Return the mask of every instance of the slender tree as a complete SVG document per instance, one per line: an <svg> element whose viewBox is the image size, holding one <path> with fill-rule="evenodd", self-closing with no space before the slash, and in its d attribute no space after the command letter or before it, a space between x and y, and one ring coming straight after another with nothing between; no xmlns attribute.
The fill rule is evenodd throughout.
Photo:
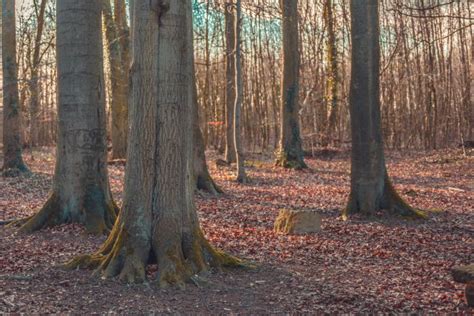
<svg viewBox="0 0 474 316"><path fill-rule="evenodd" d="M205 153L205 145L201 130L199 126L198 100L197 89L195 82L195 77L194 64L193 67L194 82L192 87L193 91L192 98L192 111L193 135L194 139L193 146L193 173L195 183L194 188L216 195L223 193L222 189L215 183L210 174L208 168Z"/></svg>
<svg viewBox="0 0 474 316"><path fill-rule="evenodd" d="M245 163L241 138L241 113L243 98L243 82L242 73L241 50L241 32L242 20L241 11L242 9L240 0L236 0L235 17L235 57L235 65L234 69L235 75L235 96L234 119L234 142L237 166L237 181L240 183L246 183L248 180L245 170Z"/></svg>
<svg viewBox="0 0 474 316"><path fill-rule="evenodd" d="M235 29L235 17L233 11L234 6L232 1L226 1L225 6L225 36L226 48L225 52L226 56L226 82L225 89L226 93L225 97L226 107L226 118L225 123L226 128L225 133L226 133L225 154L225 161L228 163L232 163L236 162L235 145L233 137L234 123L235 91Z"/></svg>
<svg viewBox="0 0 474 316"><path fill-rule="evenodd" d="M16 31L15 0L2 0L2 56L3 78L3 148L4 160L2 170L17 170L21 172L27 172L29 171L22 158L22 153L20 131L20 110L18 84L18 76L16 52Z"/></svg>
<svg viewBox="0 0 474 316"><path fill-rule="evenodd" d="M193 46L191 0L175 0L167 2L143 0L134 0L132 80L130 117L131 129L125 180L124 206L111 234L102 247L94 254L76 258L69 263L68 267L98 268L105 277L116 277L128 283L139 283L145 281L145 267L150 262L157 262L159 269L157 278L161 286L180 283L213 266L238 265L240 261L215 250L206 240L201 230L193 202L192 168L193 116Z"/></svg>
<svg viewBox="0 0 474 316"><path fill-rule="evenodd" d="M41 47L43 39L43 34L45 23L45 16L47 0L41 0L38 4L38 0L34 0L33 3L37 16L36 17L36 34L34 42L33 53L31 63L31 79L29 80L30 102L30 129L31 146L38 146L41 134L40 133L40 126L39 122L41 114L39 97L40 95L39 77L40 65L42 57Z"/></svg>
<svg viewBox="0 0 474 316"><path fill-rule="evenodd" d="M28 233L49 226L72 222L83 223L89 232L98 233L111 229L116 218L117 208L113 201L108 181L106 137L105 97L103 75L101 20L102 5L100 1L90 0L62 0L57 2L57 51L59 119L58 128L57 156L52 191L44 207L21 227L20 231Z"/></svg>
<svg viewBox="0 0 474 316"><path fill-rule="evenodd" d="M335 31L333 7L333 0L324 0L324 19L327 30L326 51L327 60L326 91L326 100L328 107L328 116L326 126L326 130L324 134L323 146L328 146L335 137L334 133L335 131L338 107L338 84L339 86L338 78L337 51L337 47Z"/></svg>
<svg viewBox="0 0 474 316"><path fill-rule="evenodd" d="M298 38L298 4L297 0L280 0L280 4L282 11L283 62L281 104L281 112L280 141L277 156L277 165L287 168L303 169L307 167L304 161L304 154L302 148L298 115L299 115L299 62L300 62Z"/></svg>
<svg viewBox="0 0 474 316"><path fill-rule="evenodd" d="M379 23L379 15L378 0L350 0L351 10L352 68L350 90L350 110L352 134L352 152L351 191L348 204L343 216L355 213L371 215L382 209L388 209L393 213L408 216L421 216L422 214L407 204L396 192L389 178L385 162L383 140L381 127L379 78L380 68Z"/></svg>
<svg viewBox="0 0 474 316"><path fill-rule="evenodd" d="M128 34L123 21L124 8L120 5L122 1L115 1L115 12L112 12L111 4L110 0L102 0L104 21L110 68L111 94L111 104L112 122L111 126L112 154L112 159L124 159L126 155L128 127L128 81L129 65L130 61L128 49Z"/></svg>

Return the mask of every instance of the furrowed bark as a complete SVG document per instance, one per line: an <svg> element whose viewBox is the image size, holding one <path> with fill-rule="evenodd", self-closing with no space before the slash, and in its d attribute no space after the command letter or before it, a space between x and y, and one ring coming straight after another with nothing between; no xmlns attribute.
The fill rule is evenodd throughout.
<svg viewBox="0 0 474 316"><path fill-rule="evenodd" d="M132 83L130 117L131 129L126 171L124 205L120 215L108 239L96 253L76 258L67 264L68 268L92 268L105 277L117 277L126 283L140 283L146 280L145 271L147 264L155 262L158 266L157 282L162 286L181 284L195 275L212 267L231 266L241 266L242 261L217 251L209 245L201 231L193 200L194 190L193 167L193 124L194 90L191 2L187 0L159 1L134 0L134 6Z"/></svg>

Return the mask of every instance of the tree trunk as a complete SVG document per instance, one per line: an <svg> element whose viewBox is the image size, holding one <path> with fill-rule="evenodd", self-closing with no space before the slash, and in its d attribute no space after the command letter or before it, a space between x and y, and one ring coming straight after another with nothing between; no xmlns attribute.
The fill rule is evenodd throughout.
<svg viewBox="0 0 474 316"><path fill-rule="evenodd" d="M111 234L102 247L94 254L77 258L68 263L68 267L98 268L105 277L116 277L128 283L143 283L146 277L145 268L148 263L156 262L159 268L157 278L160 285L179 284L212 266L235 265L241 264L239 260L214 250L206 240L201 230L193 203L192 166L193 119L192 115L193 99L193 53L191 0L175 0L167 2L143 0L135 0L133 34L133 56L130 118L131 128L125 183L124 206Z"/></svg>
<svg viewBox="0 0 474 316"><path fill-rule="evenodd" d="M332 0L325 0L324 7L324 16L325 22L328 32L328 37L326 43L327 64L328 72L326 75L326 101L328 105L329 111L327 122L326 130L324 134L323 146L328 146L332 141L330 140L335 138L335 133L338 105L337 95L338 93L338 80L337 57L337 51L335 31L333 8Z"/></svg>
<svg viewBox="0 0 474 316"><path fill-rule="evenodd" d="M116 216L117 208L112 199L108 181L105 121L105 115L101 29L101 2L92 0L60 0L57 5L58 106L58 135L56 163L52 192L44 207L19 230L28 233L49 226L65 223L76 222L84 224L88 232L101 233L112 228Z"/></svg>
<svg viewBox="0 0 474 316"><path fill-rule="evenodd" d="M343 216L355 213L361 213L365 215L373 215L381 209L386 209L396 214L418 217L422 214L408 205L396 192L388 176L385 162L382 132L381 128L379 75L380 71L379 25L378 0L351 0L352 67L350 93L350 110L352 133L352 152L351 191L348 204Z"/></svg>
<svg viewBox="0 0 474 316"><path fill-rule="evenodd" d="M307 167L304 161L298 116L299 114L299 63L300 59L298 41L298 23L297 0L280 0L280 4L283 13L282 22L283 52L283 63L281 105L281 117L279 151L278 149L277 165L287 168L303 169Z"/></svg>
<svg viewBox="0 0 474 316"><path fill-rule="evenodd" d="M40 126L39 122L41 117L41 113L39 95L40 94L39 87L39 69L41 60L40 53L42 41L45 19L44 20L47 1L45 0L41 0L41 1L36 19L37 26L33 52L33 59L31 65L31 77L29 82L30 100L30 144L33 147L40 145Z"/></svg>
<svg viewBox="0 0 474 316"><path fill-rule="evenodd" d="M241 126L241 113L243 98L243 81L242 76L241 53L241 27L242 23L241 10L241 0L236 0L235 21L235 65L234 69L235 75L235 93L234 120L234 143L236 155L237 169L237 181L240 183L245 183L248 181L245 170L242 144L241 139L241 135L242 131Z"/></svg>
<svg viewBox="0 0 474 316"><path fill-rule="evenodd" d="M112 123L111 129L112 149L112 159L124 159L126 156L127 145L128 123L128 65L129 61L126 57L121 45L122 37L127 36L124 32L119 32L120 27L115 19L114 21L110 0L102 0L103 8L103 13L106 31L106 41L109 54L110 72L111 88L112 96L111 101ZM115 10L118 9L116 5Z"/></svg>
<svg viewBox="0 0 474 316"><path fill-rule="evenodd" d="M194 185L193 187L211 194L216 195L223 193L222 189L216 184L209 173L205 153L205 145L202 133L199 124L199 111L197 89L195 82L195 76L194 63L193 66L193 75L194 77L192 89L192 113L193 135L194 139L193 146L193 167Z"/></svg>
<svg viewBox="0 0 474 316"><path fill-rule="evenodd" d="M2 171L17 170L21 172L27 172L29 171L22 158L22 153L20 129L21 128L20 119L20 110L18 84L18 75L16 53L16 30L15 7L15 1L11 0L2 0L2 56L3 78L3 149L4 159Z"/></svg>
<svg viewBox="0 0 474 316"><path fill-rule="evenodd" d="M225 123L226 129L225 160L228 163L236 163L235 146L233 138L234 120L235 92L235 33L234 29L235 25L232 0L225 3L225 29L226 51L226 94L225 98L226 106L226 119Z"/></svg>

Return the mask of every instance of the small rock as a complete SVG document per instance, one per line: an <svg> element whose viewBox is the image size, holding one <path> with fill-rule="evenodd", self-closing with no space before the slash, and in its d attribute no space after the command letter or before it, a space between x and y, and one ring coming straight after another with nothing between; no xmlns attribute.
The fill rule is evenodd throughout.
<svg viewBox="0 0 474 316"><path fill-rule="evenodd" d="M454 280L455 281L459 283L465 283L474 282L474 263L469 265L453 267L451 270L451 274Z"/></svg>
<svg viewBox="0 0 474 316"><path fill-rule="evenodd" d="M284 209L279 211L280 212L275 222L274 227L275 231L286 234L304 234L313 233L321 231L321 216L316 212L312 210L290 210Z"/></svg>

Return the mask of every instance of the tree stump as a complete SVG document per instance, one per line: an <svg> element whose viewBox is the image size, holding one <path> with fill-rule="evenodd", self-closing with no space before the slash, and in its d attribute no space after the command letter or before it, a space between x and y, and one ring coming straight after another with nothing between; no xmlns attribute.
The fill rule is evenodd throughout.
<svg viewBox="0 0 474 316"><path fill-rule="evenodd" d="M453 267L451 270L451 274L454 280L454 281L467 284L465 291L465 296L468 306L474 307L474 264L469 265Z"/></svg>
<svg viewBox="0 0 474 316"><path fill-rule="evenodd" d="M312 210L290 210L284 209L280 211L274 225L274 230L277 232L287 234L304 234L313 233L321 231L321 216L316 212Z"/></svg>

